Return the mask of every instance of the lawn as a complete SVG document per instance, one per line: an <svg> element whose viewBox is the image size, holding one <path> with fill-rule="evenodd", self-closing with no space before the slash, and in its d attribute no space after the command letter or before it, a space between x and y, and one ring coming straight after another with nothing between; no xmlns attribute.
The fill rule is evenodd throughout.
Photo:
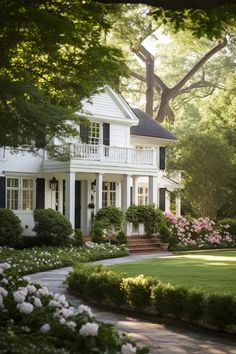
<svg viewBox="0 0 236 354"><path fill-rule="evenodd" d="M208 293L221 293L236 294L236 250L223 250L213 251L195 252L191 252L158 259L151 259L118 265L112 266L112 270L126 273L130 276L135 276L141 274L158 278L163 282L168 282L174 285L183 285L189 288L196 288L201 289Z"/></svg>

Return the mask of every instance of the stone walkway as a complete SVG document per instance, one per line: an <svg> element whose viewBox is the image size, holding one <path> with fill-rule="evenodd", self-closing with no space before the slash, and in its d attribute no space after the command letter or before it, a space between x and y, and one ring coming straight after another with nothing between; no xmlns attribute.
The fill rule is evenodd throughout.
<svg viewBox="0 0 236 354"><path fill-rule="evenodd" d="M218 333L213 333L209 331L197 330L193 330L188 326L162 324L130 316L108 312L94 307L92 307L93 312L98 320L111 323L120 331L127 334L142 346L149 346L151 354L236 354L236 340L228 338ZM31 275L31 280L49 288L52 292L59 292L66 295L67 299L74 305L77 306L82 302L76 297L68 294L66 284L63 283L68 272L72 270L71 266L64 268L38 273ZM94 262L100 264L109 265L127 262L131 262L139 259L156 258L156 257L171 256L171 253L162 253L160 254L144 255L124 257Z"/></svg>

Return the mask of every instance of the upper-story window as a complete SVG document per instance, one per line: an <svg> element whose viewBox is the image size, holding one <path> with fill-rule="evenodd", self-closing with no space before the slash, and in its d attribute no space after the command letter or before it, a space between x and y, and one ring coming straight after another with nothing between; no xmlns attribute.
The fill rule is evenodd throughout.
<svg viewBox="0 0 236 354"><path fill-rule="evenodd" d="M20 177L16 178L7 178L7 189L6 194L7 202L6 204L8 209L15 210L24 210L26 211L33 210L33 179L31 178L25 178Z"/></svg>
<svg viewBox="0 0 236 354"><path fill-rule="evenodd" d="M89 144L93 144L97 145L101 143L101 134L100 123L94 122L90 122L89 126L88 137L88 142Z"/></svg>

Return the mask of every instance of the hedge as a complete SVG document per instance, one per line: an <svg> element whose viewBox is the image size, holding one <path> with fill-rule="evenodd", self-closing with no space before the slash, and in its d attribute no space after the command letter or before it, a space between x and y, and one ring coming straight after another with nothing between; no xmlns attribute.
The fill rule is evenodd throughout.
<svg viewBox="0 0 236 354"><path fill-rule="evenodd" d="M127 277L125 273L119 273L111 271L110 269L102 266L86 265L79 264L67 277L68 286L70 291L92 302L111 306L117 308L117 306L122 308L163 317L167 317L182 320L202 326L209 327L228 332L236 332L236 297L232 295L209 295L199 290L191 289L181 286L175 286L170 284L162 283L157 278L146 278L142 275L135 277Z"/></svg>

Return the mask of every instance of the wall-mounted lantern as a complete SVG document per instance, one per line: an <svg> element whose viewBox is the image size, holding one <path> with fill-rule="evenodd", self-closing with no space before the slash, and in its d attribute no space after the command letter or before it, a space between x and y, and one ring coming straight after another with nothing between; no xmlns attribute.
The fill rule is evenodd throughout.
<svg viewBox="0 0 236 354"><path fill-rule="evenodd" d="M56 191L58 183L57 179L54 177L49 181L50 185L50 189L53 191Z"/></svg>

